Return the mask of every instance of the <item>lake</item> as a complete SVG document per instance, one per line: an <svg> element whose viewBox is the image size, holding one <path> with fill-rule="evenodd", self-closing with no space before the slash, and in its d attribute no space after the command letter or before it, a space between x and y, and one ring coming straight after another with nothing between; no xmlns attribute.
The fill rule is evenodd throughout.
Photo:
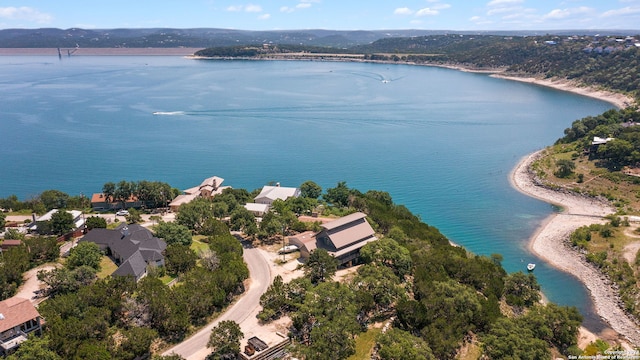
<svg viewBox="0 0 640 360"><path fill-rule="evenodd" d="M558 304L578 306L593 329L601 325L592 308L586 289L576 279L543 263L527 250L527 241L536 228L554 209L545 203L526 197L510 187L507 175L522 156L553 143L574 120L613 108L609 103L551 89L477 74L432 67L360 63L284 61L199 61L167 56L80 56L60 59L52 56L0 56L0 114L0 198L15 194L23 200L48 189L58 189L73 195L99 193L105 181L159 180L183 189L199 184L205 178L215 175L225 179L224 185L253 190L275 180L285 186L297 186L310 179L327 189L342 181L363 192L371 189L388 191L396 203L403 204L429 224L437 227L451 240L478 254L502 253L504 267L510 272L524 270L527 262L538 262L535 272L547 297Z"/></svg>

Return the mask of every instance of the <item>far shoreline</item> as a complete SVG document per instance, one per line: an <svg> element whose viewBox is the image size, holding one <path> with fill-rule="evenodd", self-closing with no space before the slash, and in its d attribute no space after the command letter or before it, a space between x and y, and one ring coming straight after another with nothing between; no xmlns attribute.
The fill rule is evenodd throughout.
<svg viewBox="0 0 640 360"><path fill-rule="evenodd" d="M620 109L637 104L635 99L625 94L596 88L565 79L550 79L528 76L518 76L514 74L507 73L504 68L478 68L459 64L419 63L403 61L369 60L362 59L357 56L347 57L340 57L342 54L307 54L305 58L294 54L287 56L276 56L268 58L246 58L253 60L269 60L276 61L283 60L357 62L361 62L439 67L465 72L487 74L492 77L538 85L597 99L611 104ZM60 58L71 56L182 56L190 59L213 60L217 58L195 57L196 52L203 49L198 47L158 48L60 48ZM0 48L0 56L58 56L58 48ZM69 51L73 51L72 55L68 55Z"/></svg>

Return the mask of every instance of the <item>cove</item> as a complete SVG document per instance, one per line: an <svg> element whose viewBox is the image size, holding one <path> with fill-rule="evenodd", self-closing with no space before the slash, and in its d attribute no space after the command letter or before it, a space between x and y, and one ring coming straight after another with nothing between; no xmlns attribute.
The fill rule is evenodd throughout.
<svg viewBox="0 0 640 360"><path fill-rule="evenodd" d="M575 278L546 265L527 250L527 241L543 219L555 209L545 203L526 197L510 187L507 175L522 156L553 143L574 120L613 108L608 103L552 89L470 73L431 67L359 63L284 61L197 61L165 56L94 56L62 58L39 56L24 57L0 56L0 115L0 198L15 194L24 199L51 188L74 194L99 192L106 181L160 180L182 189L213 175L225 178L225 185L252 190L274 180L291 187L311 179L326 189L344 180L351 189L388 191L396 203L403 204L456 243L479 255L503 254L506 271L524 271L527 262L538 262L535 272L547 297L558 304L578 306L592 328L601 327L586 290Z"/></svg>

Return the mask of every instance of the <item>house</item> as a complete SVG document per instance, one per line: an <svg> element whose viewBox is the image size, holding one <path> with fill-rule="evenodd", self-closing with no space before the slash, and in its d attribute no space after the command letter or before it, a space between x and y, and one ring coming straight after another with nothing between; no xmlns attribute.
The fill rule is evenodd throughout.
<svg viewBox="0 0 640 360"><path fill-rule="evenodd" d="M17 297L13 297L0 302L0 355L7 355L11 353L23 342L27 340L27 335L33 332L41 334L41 316L31 302L27 299Z"/></svg>
<svg viewBox="0 0 640 360"><path fill-rule="evenodd" d="M360 249L368 243L377 240L375 232L371 226L366 220L366 214L358 212L321 225L322 230L313 237L308 232L289 238L289 243L298 246L302 258L308 257L316 248L323 248L331 255L339 260L339 266L348 266L354 264L359 256Z"/></svg>
<svg viewBox="0 0 640 360"><path fill-rule="evenodd" d="M13 247L17 247L22 245L22 241L21 240L9 239L4 239L0 244L0 252L5 251Z"/></svg>
<svg viewBox="0 0 640 360"><path fill-rule="evenodd" d="M260 204L264 204L271 205L276 199L285 200L291 197L299 197L301 192L299 188L283 187L280 186L280 183L277 183L276 186L264 186L260 193L254 198L254 202Z"/></svg>
<svg viewBox="0 0 640 360"><path fill-rule="evenodd" d="M256 217L262 217L267 213L269 209L269 205L268 204L248 203L244 205L245 210L246 209L250 212Z"/></svg>
<svg viewBox="0 0 640 360"><path fill-rule="evenodd" d="M36 218L33 214L33 222L29 226L29 231L37 231L38 223L51 220L53 215L59 211L58 209L53 209L41 216ZM66 212L71 214L73 218L74 225L74 229L79 229L83 228L85 224L85 220L84 216L82 212L78 210L67 210Z"/></svg>
<svg viewBox="0 0 640 360"><path fill-rule="evenodd" d="M183 190L183 194L182 194L173 199L169 206L172 211L177 211L182 204L188 203L199 197L210 199L216 195L222 193L223 190L230 187L221 185L225 179L215 176L203 180L204 181L198 186Z"/></svg>
<svg viewBox="0 0 640 360"><path fill-rule="evenodd" d="M94 211L114 210L123 209L123 203L115 198L108 199L104 193L93 193L91 199L91 206ZM125 201L124 205L124 209L133 208L139 208L143 206L142 202L132 195Z"/></svg>
<svg viewBox="0 0 640 360"><path fill-rule="evenodd" d="M146 275L148 266L164 266L164 260L163 252L166 248L166 241L155 237L151 231L137 224L125 224L123 223L113 230L99 228L93 229L86 234L80 241L86 241L95 243L110 256L119 267L111 276L133 276L137 281Z"/></svg>

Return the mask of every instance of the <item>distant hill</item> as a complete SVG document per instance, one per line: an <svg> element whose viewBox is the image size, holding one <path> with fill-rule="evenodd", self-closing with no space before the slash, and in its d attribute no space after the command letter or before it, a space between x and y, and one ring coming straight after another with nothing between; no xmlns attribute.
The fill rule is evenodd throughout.
<svg viewBox="0 0 640 360"><path fill-rule="evenodd" d="M384 38L412 37L449 34L476 35L529 36L550 34L559 35L632 35L640 33L639 30L600 31L594 30L532 31L460 31L438 30L382 30L360 31L320 30L253 31L211 28L177 29L167 28L115 29L86 29L74 28L68 29L43 28L39 29L8 29L0 30L0 48L32 48L79 47L104 48L122 47L135 48L158 47L164 48L173 47L214 47L269 43L344 48L368 44Z"/></svg>

